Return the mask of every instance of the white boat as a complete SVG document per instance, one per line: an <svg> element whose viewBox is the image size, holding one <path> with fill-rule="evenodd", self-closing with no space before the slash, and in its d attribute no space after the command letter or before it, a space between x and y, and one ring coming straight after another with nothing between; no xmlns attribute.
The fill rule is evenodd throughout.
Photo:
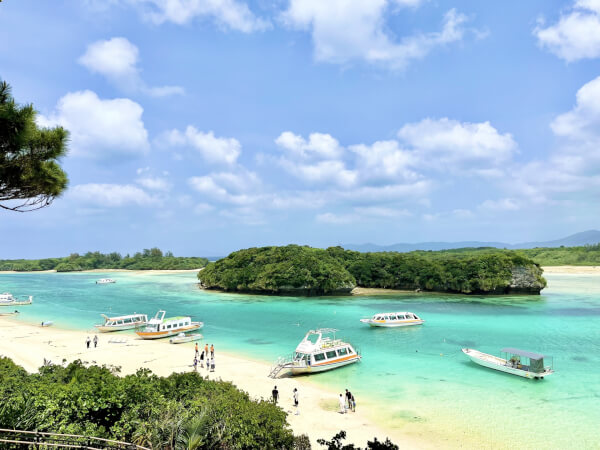
<svg viewBox="0 0 600 450"><path fill-rule="evenodd" d="M0 306L14 306L27 305L32 304L33 300L33 296L28 296L28 299L21 300L15 297L10 293L2 293L0 296Z"/></svg>
<svg viewBox="0 0 600 450"><path fill-rule="evenodd" d="M169 341L172 344L177 344L195 341L203 338L202 334L198 333L187 334L185 333L180 333L176 336L171 338Z"/></svg>
<svg viewBox="0 0 600 450"><path fill-rule="evenodd" d="M112 279L108 278L103 278L105 279L100 279L96 281L96 284L107 284L116 283L116 281Z"/></svg>
<svg viewBox="0 0 600 450"><path fill-rule="evenodd" d="M541 379L555 372L551 366L544 366L544 355L513 348L505 348L501 350L503 358L488 354L472 349L465 348L461 350L474 362L482 366L507 373L527 378L536 379Z"/></svg>
<svg viewBox="0 0 600 450"><path fill-rule="evenodd" d="M203 327L203 322L193 322L189 316L180 316L168 318L163 317L166 315L165 310L159 310L154 317L155 318L150 319L144 329L136 331L136 334L143 339L156 339L173 336L183 332L188 332L197 330Z"/></svg>
<svg viewBox="0 0 600 450"><path fill-rule="evenodd" d="M42 323L41 321L41 326L44 327L48 327L53 325L53 321L43 321Z"/></svg>
<svg viewBox="0 0 600 450"><path fill-rule="evenodd" d="M286 359L280 357L271 369L269 376L274 378L283 370L289 370L292 375L316 373L338 368L361 361L360 353L349 343L335 337L336 329L324 328L325 329L310 330L297 347L293 357Z"/></svg>
<svg viewBox="0 0 600 450"><path fill-rule="evenodd" d="M109 317L103 314L101 314L105 321L103 324L99 324L93 325L101 332L108 332L126 330L131 329L145 325L148 321L146 314L134 314L114 317Z"/></svg>
<svg viewBox="0 0 600 450"><path fill-rule="evenodd" d="M379 313L372 316L374 317L368 318L360 319L361 322L369 324L372 327L399 327L417 325L422 325L425 321L412 312L391 312L389 313Z"/></svg>

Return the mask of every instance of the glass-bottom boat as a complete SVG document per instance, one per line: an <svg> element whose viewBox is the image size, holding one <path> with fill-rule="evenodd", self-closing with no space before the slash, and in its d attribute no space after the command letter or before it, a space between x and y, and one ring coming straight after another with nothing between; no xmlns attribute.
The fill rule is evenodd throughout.
<svg viewBox="0 0 600 450"><path fill-rule="evenodd" d="M19 299L15 297L10 293L2 293L0 296L0 306L14 306L27 305L32 304L33 296L29 296L25 299Z"/></svg>
<svg viewBox="0 0 600 450"><path fill-rule="evenodd" d="M360 319L361 322L369 324L372 327L399 327L417 325L422 325L425 321L412 312L392 312L390 313L379 313L370 318Z"/></svg>
<svg viewBox="0 0 600 450"><path fill-rule="evenodd" d="M108 332L125 330L132 329L145 325L148 321L146 314L134 314L114 317L109 317L103 314L101 314L105 321L103 324L99 324L93 325L101 332Z"/></svg>
<svg viewBox="0 0 600 450"><path fill-rule="evenodd" d="M183 332L190 332L202 328L203 324L202 322L193 322L189 316L180 316L168 318L163 317L166 315L165 310L159 310L154 317L155 318L150 319L144 329L136 331L136 334L143 339L158 339L173 336Z"/></svg>
<svg viewBox="0 0 600 450"><path fill-rule="evenodd" d="M336 329L324 328L325 329L310 330L297 347L294 355L290 358L279 358L271 370L270 377L276 377L283 370L288 370L294 375L316 373L331 370L361 361L361 354L349 343L335 337Z"/></svg>

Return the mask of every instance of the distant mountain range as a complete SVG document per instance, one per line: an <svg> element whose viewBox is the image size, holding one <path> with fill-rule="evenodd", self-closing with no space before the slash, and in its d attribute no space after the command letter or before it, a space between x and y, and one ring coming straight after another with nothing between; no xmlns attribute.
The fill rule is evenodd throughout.
<svg viewBox="0 0 600 450"><path fill-rule="evenodd" d="M342 245L343 248L362 252L385 252L387 251L406 252L417 250L441 250L471 247L491 247L511 249L525 249L539 247L558 247L562 246L569 247L600 243L600 231L596 230L588 230L571 235L561 239L542 242L528 242L516 244L511 244L499 242L468 241L456 242L441 242L399 243L385 246L368 243L364 244L354 244Z"/></svg>

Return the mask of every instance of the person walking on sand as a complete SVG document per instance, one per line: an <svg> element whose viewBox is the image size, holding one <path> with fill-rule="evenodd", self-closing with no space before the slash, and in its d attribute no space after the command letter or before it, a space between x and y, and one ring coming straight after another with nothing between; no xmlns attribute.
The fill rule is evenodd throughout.
<svg viewBox="0 0 600 450"><path fill-rule="evenodd" d="M93 340L94 346L95 349L97 347L98 341L98 337L96 334Z"/></svg>
<svg viewBox="0 0 600 450"><path fill-rule="evenodd" d="M195 344L195 356L197 357L199 354L199 349L197 341Z"/></svg>
<svg viewBox="0 0 600 450"><path fill-rule="evenodd" d="M215 371L215 359L214 354L211 358L211 367L210 371L213 372Z"/></svg>
<svg viewBox="0 0 600 450"><path fill-rule="evenodd" d="M295 410L296 408L295 415L299 415L299 397L297 388L294 388L293 393L293 399Z"/></svg>
<svg viewBox="0 0 600 450"><path fill-rule="evenodd" d="M275 387L274 385L274 389L272 391L272 399L274 404L277 404L278 399L279 395L279 392L276 385Z"/></svg>
<svg viewBox="0 0 600 450"><path fill-rule="evenodd" d="M353 412L355 412L356 404L355 399L353 394L349 394L351 395L350 402L351 400L351 408Z"/></svg>
<svg viewBox="0 0 600 450"><path fill-rule="evenodd" d="M208 359L209 349L208 344L205 344L204 350L206 359L207 359L208 362Z"/></svg>
<svg viewBox="0 0 600 450"><path fill-rule="evenodd" d="M89 350L91 342L89 335L86 340L86 348L88 348Z"/></svg>
<svg viewBox="0 0 600 450"><path fill-rule="evenodd" d="M200 367L203 368L204 366L204 362L205 354L203 350L202 353L200 355Z"/></svg>
<svg viewBox="0 0 600 450"><path fill-rule="evenodd" d="M345 400L343 394L340 394L339 399L339 403L340 411L338 411L342 414L344 414L346 413L346 409Z"/></svg>
<svg viewBox="0 0 600 450"><path fill-rule="evenodd" d="M208 352L205 357L206 361L206 368L208 374L210 367L210 361L208 356Z"/></svg>
<svg viewBox="0 0 600 450"><path fill-rule="evenodd" d="M198 361L197 357L194 357L193 363L194 371L195 372L197 372L197 367Z"/></svg>
<svg viewBox="0 0 600 450"><path fill-rule="evenodd" d="M211 358L214 358L214 347L212 343L210 348Z"/></svg>

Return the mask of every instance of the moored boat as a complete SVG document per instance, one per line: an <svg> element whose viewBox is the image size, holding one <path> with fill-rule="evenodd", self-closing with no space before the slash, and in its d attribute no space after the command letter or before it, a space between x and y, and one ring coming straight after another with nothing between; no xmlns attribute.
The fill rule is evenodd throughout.
<svg viewBox="0 0 600 450"><path fill-rule="evenodd" d="M108 278L103 278L105 279L100 279L96 281L96 284L109 284L116 283L116 281L112 279Z"/></svg>
<svg viewBox="0 0 600 450"><path fill-rule="evenodd" d="M0 306L14 306L27 305L32 304L33 296L28 296L28 298L21 300L15 297L10 293L2 293L0 296Z"/></svg>
<svg viewBox="0 0 600 450"><path fill-rule="evenodd" d="M194 333L188 334L184 333L180 333L176 336L172 337L169 341L171 344L177 344L195 341L203 338L202 334L198 333Z"/></svg>
<svg viewBox="0 0 600 450"><path fill-rule="evenodd" d="M126 330L131 329L145 325L148 321L146 314L135 314L113 317L109 317L103 314L101 314L105 321L103 324L99 324L93 325L101 332L108 332Z"/></svg>
<svg viewBox="0 0 600 450"><path fill-rule="evenodd" d="M40 326L43 327L48 327L53 325L53 321L43 321Z"/></svg>
<svg viewBox="0 0 600 450"><path fill-rule="evenodd" d="M136 334L143 339L156 339L168 337L176 335L182 332L188 332L197 330L203 327L203 322L193 322L189 316L180 316L168 318L164 317L166 313L164 310L159 310L153 318L148 321L144 329L136 331Z"/></svg>
<svg viewBox="0 0 600 450"><path fill-rule="evenodd" d="M335 334L338 330L329 328L324 329L310 330L297 347L293 356L287 359L283 358L279 358L271 370L270 377L276 377L283 370L289 370L292 375L316 373L331 370L361 361L361 354L349 343L341 339L336 339Z"/></svg>
<svg viewBox="0 0 600 450"><path fill-rule="evenodd" d="M378 313L369 318L360 319L361 322L369 324L372 327L399 327L417 325L422 325L425 321L415 314L410 312L392 312L390 313Z"/></svg>
<svg viewBox="0 0 600 450"><path fill-rule="evenodd" d="M474 362L482 366L507 373L527 378L536 379L542 379L547 376L552 374L554 371L551 364L548 366L544 365L544 358L550 358L544 355L513 348L504 348L501 350L502 358L472 349L465 348L461 350Z"/></svg>

